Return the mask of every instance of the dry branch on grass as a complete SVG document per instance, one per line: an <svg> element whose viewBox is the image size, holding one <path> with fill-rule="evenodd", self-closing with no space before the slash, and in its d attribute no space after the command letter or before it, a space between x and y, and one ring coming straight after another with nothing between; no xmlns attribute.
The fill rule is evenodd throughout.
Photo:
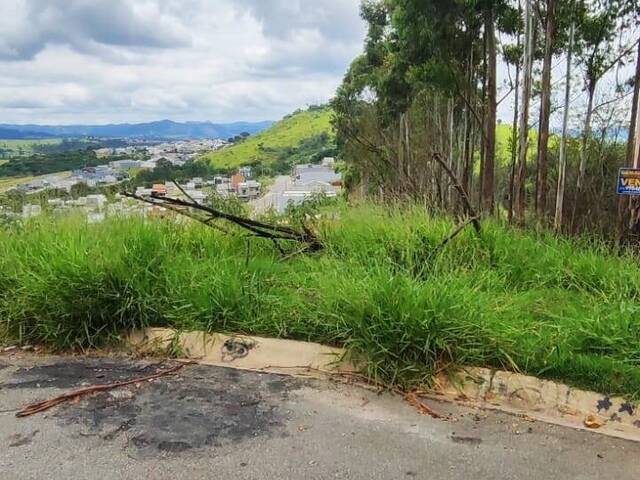
<svg viewBox="0 0 640 480"><path fill-rule="evenodd" d="M437 162L450 178L454 187L458 193L463 204L466 215L470 218L469 223L473 224L475 230L479 237L481 232L480 218L471 204L468 193L463 186L456 175L444 160L440 154L436 152L432 157Z"/></svg>
<svg viewBox="0 0 640 480"><path fill-rule="evenodd" d="M250 232L249 236L272 240L282 255L284 252L278 241L290 241L304 244L303 252L313 252L321 250L324 246L312 230L304 225L301 231L287 226L274 225L224 212L199 203L186 193L178 184L174 182L179 190L186 196L187 200L177 198L154 196L150 198L142 197L132 193L125 192L124 196L149 204L161 207L200 222L207 226L221 230L226 233L230 233L222 227L213 223L216 220L224 220ZM192 211L204 213L204 217L196 214Z"/></svg>

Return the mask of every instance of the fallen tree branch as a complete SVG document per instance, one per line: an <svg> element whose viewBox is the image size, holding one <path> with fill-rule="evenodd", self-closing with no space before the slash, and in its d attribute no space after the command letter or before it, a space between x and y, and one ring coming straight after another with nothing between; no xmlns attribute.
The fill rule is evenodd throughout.
<svg viewBox="0 0 640 480"><path fill-rule="evenodd" d="M170 369L164 370L153 375L122 382L102 385L96 385L76 390L48 400L43 401L26 406L16 413L17 417L21 418L33 415L47 410L62 403L80 398L80 397L96 393L103 392L130 385L145 382L165 376L174 374L183 368L186 364L181 364Z"/></svg>
<svg viewBox="0 0 640 480"><path fill-rule="evenodd" d="M219 219L227 221L251 232L252 236L269 239L275 242L279 240L299 242L306 245L305 251L318 251L322 249L323 245L314 233L309 228L304 227L302 232L289 227L278 225L272 225L252 219L223 212L197 202L184 193L191 200L183 200L178 198L153 196L149 198L142 197L132 193L124 192L124 196L149 204L162 207L200 222L208 226L213 227L212 221ZM189 209L206 213L208 218L202 219L191 213ZM183 189L179 188L183 193ZM217 226L213 228L221 228Z"/></svg>
<svg viewBox="0 0 640 480"><path fill-rule="evenodd" d="M182 186L180 186L178 182L177 182L173 179L171 179L171 182L178 188L180 192L192 202L199 205L199 202L198 202L190 195L184 190Z"/></svg>
<svg viewBox="0 0 640 480"><path fill-rule="evenodd" d="M407 403L415 408L420 414L424 415L428 415L435 419L441 419L444 417L442 415L436 412L430 407L420 400L415 392L410 392L405 395L404 399Z"/></svg>
<svg viewBox="0 0 640 480"><path fill-rule="evenodd" d="M456 191L458 192L463 204L466 214L471 220L478 236L481 236L481 231L480 218L475 211L471 204L468 194L463 186L460 182L455 174L443 159L439 153L435 152L432 156L435 161L440 165L450 178Z"/></svg>
<svg viewBox="0 0 640 480"><path fill-rule="evenodd" d="M442 249L451 241L463 231L466 227L480 219L478 217L474 217L468 219L456 227L452 233L448 237L444 239L438 247L438 250Z"/></svg>

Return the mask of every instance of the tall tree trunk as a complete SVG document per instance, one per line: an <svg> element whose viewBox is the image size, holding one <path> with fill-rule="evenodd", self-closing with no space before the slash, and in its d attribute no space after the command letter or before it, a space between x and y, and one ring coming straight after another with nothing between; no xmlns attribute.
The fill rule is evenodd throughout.
<svg viewBox="0 0 640 480"><path fill-rule="evenodd" d="M553 48L555 33L555 18L556 0L547 0L547 7L545 41L545 46L542 79L541 106L539 128L539 136L537 160L536 197L535 207L539 219L543 219L546 211L547 189L547 165L549 134L550 113L551 107L551 78L552 68Z"/></svg>
<svg viewBox="0 0 640 480"><path fill-rule="evenodd" d="M630 214L631 216L629 226L630 234L637 239L640 238L640 197L635 196L631 198L630 205ZM640 124L639 117L640 103L636 103L636 110L635 141L634 139L635 148L633 148L633 162L632 164L633 168L640 169ZM638 82L638 78L636 78L636 82Z"/></svg>
<svg viewBox="0 0 640 480"><path fill-rule="evenodd" d="M627 144L626 160L625 165L629 166L633 166L636 159L634 157L635 145L640 143L640 139L637 135L633 135L640 123L638 120L638 115L640 107L640 45L638 45L636 68L634 79L634 91L631 118L629 128L629 134ZM621 196L619 200L618 220L618 235L621 243L626 242L627 233L627 229L634 230L640 229L640 225L637 224L638 219L632 222L630 219L638 217L632 215L640 206L638 199L633 197L629 199L627 196Z"/></svg>
<svg viewBox="0 0 640 480"><path fill-rule="evenodd" d="M638 103L640 100L640 40L639 38L636 67L634 79L634 91L632 109L632 113L630 122L628 142L627 143L626 164L630 166L634 164L634 151L638 138L634 142L633 132L635 132L638 121L638 115L640 107Z"/></svg>
<svg viewBox="0 0 640 480"><path fill-rule="evenodd" d="M485 16L485 34L487 38L487 54L488 58L487 67L487 101L486 124L486 142L485 146L486 150L484 164L482 183L482 207L485 212L492 213L494 208L495 159L496 141L497 92L497 59L494 12L493 7L490 7Z"/></svg>
<svg viewBox="0 0 640 480"><path fill-rule="evenodd" d="M519 97L520 75L520 62L516 66L515 86L514 113L512 126L511 149L511 163L509 185L509 197L508 222L512 224L513 218L513 212L514 204L516 167L518 156L518 130L519 108Z"/></svg>
<svg viewBox="0 0 640 480"><path fill-rule="evenodd" d="M566 180L568 128L570 100L571 92L571 79L572 59L574 43L575 25L573 22L570 28L570 35L567 55L566 78L564 106L564 111L562 137L560 147L558 170L558 180L556 196L556 202L554 224L555 232L562 232L563 221L564 201Z"/></svg>
<svg viewBox="0 0 640 480"><path fill-rule="evenodd" d="M488 52L487 37L488 36L484 35L483 50L483 61L482 84L482 103L479 128L481 133L480 142L480 169L479 167L480 176L478 186L478 205L482 205L483 201L484 176L487 142L486 122L487 106L488 74L488 65L487 56Z"/></svg>
<svg viewBox="0 0 640 480"><path fill-rule="evenodd" d="M455 173L457 170L456 156L454 150L454 141L455 137L454 128L454 99L450 97L447 101L447 111L448 143L448 161L450 169ZM452 213L455 209L454 204L454 189L452 185L449 187L447 203L449 208Z"/></svg>
<svg viewBox="0 0 640 480"><path fill-rule="evenodd" d="M411 148L410 137L409 111L409 110L404 114L404 134L406 154L406 175L407 179L411 179L412 169L412 165L413 157ZM416 191L412 193L417 193Z"/></svg>
<svg viewBox="0 0 640 480"><path fill-rule="evenodd" d="M532 86L532 78L534 47L534 18L532 10L531 0L526 0L525 17L525 48L523 60L523 76L519 134L519 150L518 171L515 189L516 193L515 198L515 207L514 211L517 223L523 224L525 220L526 198L526 193L525 189L527 172L527 163L529 127L528 127L531 92Z"/></svg>
<svg viewBox="0 0 640 480"><path fill-rule="evenodd" d="M462 172L462 185L471 199L470 190L470 184L471 168L473 152L473 144L472 137L473 127L471 115L472 115L469 105L465 105L465 116L464 120L465 124L465 131L464 150ZM473 72L474 57L473 52L473 48L470 48L469 60L467 76L467 85L469 93L473 91L475 78ZM471 101L469 97L469 102Z"/></svg>
<svg viewBox="0 0 640 480"><path fill-rule="evenodd" d="M583 130L578 176L576 184L576 194L572 208L571 223L571 230L575 232L575 226L577 207L580 202L584 190L588 153L589 143L591 136L591 130L595 92L596 90L597 80L591 79L588 85L588 101L586 115Z"/></svg>
<svg viewBox="0 0 640 480"><path fill-rule="evenodd" d="M580 193L583 190L585 181L589 142L591 135L591 129L593 113L594 99L596 87L596 81L590 81L588 88L588 103L584 126L580 156L579 173L577 181L577 188Z"/></svg>
<svg viewBox="0 0 640 480"><path fill-rule="evenodd" d="M514 204L515 186L516 168L518 156L518 129L519 111L521 60L518 60L516 64L515 85L513 85L514 93L514 112L510 142L511 150L511 164L509 181L508 206L508 221L509 225L513 222ZM519 50L521 46L521 35L518 30L517 37L517 46ZM518 15L520 16L522 12L521 4L520 0L518 0Z"/></svg>

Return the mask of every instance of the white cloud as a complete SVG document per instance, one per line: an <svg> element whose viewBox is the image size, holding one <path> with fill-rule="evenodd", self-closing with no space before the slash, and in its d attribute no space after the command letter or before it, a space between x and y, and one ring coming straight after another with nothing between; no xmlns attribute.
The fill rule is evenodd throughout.
<svg viewBox="0 0 640 480"><path fill-rule="evenodd" d="M357 13L360 0L136 0L0 0L3 12L0 25L0 118L6 123L76 123L126 121L144 121L162 118L225 121L276 118L305 104L326 101L331 97L351 59L361 51L365 28Z"/></svg>

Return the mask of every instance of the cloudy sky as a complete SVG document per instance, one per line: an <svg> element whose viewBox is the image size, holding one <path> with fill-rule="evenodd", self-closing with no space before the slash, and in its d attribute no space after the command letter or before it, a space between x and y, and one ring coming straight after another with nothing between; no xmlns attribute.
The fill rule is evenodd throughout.
<svg viewBox="0 0 640 480"><path fill-rule="evenodd" d="M362 50L365 28L358 16L360 0L0 0L0 123L84 123L135 122L162 119L227 121L277 119L298 107L326 101L331 97L352 58Z"/></svg>

